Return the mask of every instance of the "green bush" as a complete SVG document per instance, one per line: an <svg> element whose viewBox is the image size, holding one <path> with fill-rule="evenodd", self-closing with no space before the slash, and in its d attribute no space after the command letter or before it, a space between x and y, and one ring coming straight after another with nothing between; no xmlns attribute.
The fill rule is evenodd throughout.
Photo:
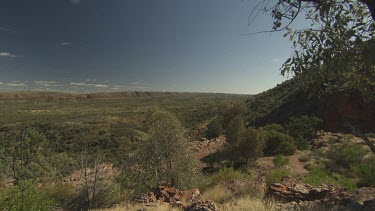
<svg viewBox="0 0 375 211"><path fill-rule="evenodd" d="M71 185L70 184L58 183L58 184L47 187L46 190L45 189L47 195L54 200L57 204L58 205L62 207L65 207L70 203L77 197L77 193L75 188Z"/></svg>
<svg viewBox="0 0 375 211"><path fill-rule="evenodd" d="M267 131L266 134L266 143L264 151L264 154L269 156L274 155L280 154L285 155L291 155L295 153L296 147L294 144L294 142L293 138L289 136L289 135L274 131Z"/></svg>
<svg viewBox="0 0 375 211"><path fill-rule="evenodd" d="M4 193L2 195L0 192L0 210L21 211L49 211L53 209L55 203L52 199L48 197L48 195L41 190L39 190L36 186L29 183L24 182L20 182L19 185L13 187L6 190L0 191Z"/></svg>
<svg viewBox="0 0 375 211"><path fill-rule="evenodd" d="M348 188L349 190L353 190L357 188L357 184L354 180L347 178L339 176L336 178L326 169L322 166L317 166L313 168L312 168L309 173L307 177L303 181L307 183L314 186L325 184L337 185L339 186Z"/></svg>
<svg viewBox="0 0 375 211"><path fill-rule="evenodd" d="M207 127L206 137L209 139L215 138L219 137L222 133L222 130L219 120L216 118L210 122Z"/></svg>
<svg viewBox="0 0 375 211"><path fill-rule="evenodd" d="M228 143L233 144L238 144L240 140L242 134L246 129L244 119L241 117L243 116L238 115L231 120L225 132L226 138Z"/></svg>
<svg viewBox="0 0 375 211"><path fill-rule="evenodd" d="M280 182L282 177L285 176L289 176L291 173L290 169L285 167L281 167L283 168L277 168L274 170L273 170L267 174L266 175L266 180L267 186L272 185L270 184L278 183Z"/></svg>
<svg viewBox="0 0 375 211"><path fill-rule="evenodd" d="M231 155L231 161L233 161L233 164L235 168L245 167L248 163L253 162L260 156L263 154L263 151L266 139L265 135L263 130L249 128L244 131L241 135L238 143L234 145L234 144L229 146L229 151Z"/></svg>
<svg viewBox="0 0 375 211"><path fill-rule="evenodd" d="M273 131L282 133L286 133L285 129L279 124L270 124L265 126L261 129L263 129L267 131Z"/></svg>
<svg viewBox="0 0 375 211"><path fill-rule="evenodd" d="M332 162L338 165L346 168L350 168L352 165L356 165L360 164L363 159L363 157L366 153L362 146L357 144L352 144L346 143L342 145L333 146L327 153L327 157L332 160Z"/></svg>
<svg viewBox="0 0 375 211"><path fill-rule="evenodd" d="M292 136L295 140L296 145L298 149L303 150L303 149L307 149L309 145L309 141L310 141L314 138L316 130L321 126L322 122L322 120L316 117L312 116L302 116L300 117L291 117L286 127L290 136Z"/></svg>
<svg viewBox="0 0 375 211"><path fill-rule="evenodd" d="M289 158L285 156L281 155L277 155L273 160L273 163L276 168L285 167L285 166L289 165Z"/></svg>
<svg viewBox="0 0 375 211"><path fill-rule="evenodd" d="M371 161L358 164L353 167L354 172L355 172L360 180L359 182L361 186L375 186L375 160L371 160Z"/></svg>
<svg viewBox="0 0 375 211"><path fill-rule="evenodd" d="M222 167L218 173L210 178L210 183L211 185L215 185L222 181L225 181L233 179L243 179L248 177L249 176L245 174L240 171L236 170L232 167Z"/></svg>

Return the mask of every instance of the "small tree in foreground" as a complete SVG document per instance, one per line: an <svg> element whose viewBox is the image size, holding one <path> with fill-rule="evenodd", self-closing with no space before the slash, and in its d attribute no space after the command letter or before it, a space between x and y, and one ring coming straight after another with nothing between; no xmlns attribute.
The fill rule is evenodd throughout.
<svg viewBox="0 0 375 211"><path fill-rule="evenodd" d="M222 132L222 129L219 121L218 118L213 119L208 125L207 128L206 137L209 139L216 138L220 136Z"/></svg>
<svg viewBox="0 0 375 211"><path fill-rule="evenodd" d="M130 156L130 162L135 162L132 166L129 162L125 164L123 173L130 183L135 183L151 189L161 183L165 182L170 184L175 187L184 189L192 187L197 184L200 173L197 162L192 156L190 151L189 151L187 139L185 136L184 130L175 116L169 112L157 109L151 109L146 116L146 124L148 132L150 136L149 140L142 146L139 151Z"/></svg>

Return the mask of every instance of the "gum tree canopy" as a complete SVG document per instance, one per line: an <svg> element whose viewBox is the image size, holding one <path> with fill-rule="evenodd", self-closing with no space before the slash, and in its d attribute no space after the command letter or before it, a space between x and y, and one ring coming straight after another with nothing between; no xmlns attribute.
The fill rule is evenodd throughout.
<svg viewBox="0 0 375 211"><path fill-rule="evenodd" d="M255 19L260 12L270 13L274 20L271 32L280 31L286 31L284 37L289 36L293 44L294 52L281 68L281 73L284 75L288 74L296 76L301 83L302 87L313 93L321 95L331 91L350 90L359 90L368 99L374 99L375 91L375 14L375 0L311 0L259 0L250 15L249 24ZM303 29L296 29L291 27L293 22L299 16L305 16L305 19L311 23L310 27Z"/></svg>

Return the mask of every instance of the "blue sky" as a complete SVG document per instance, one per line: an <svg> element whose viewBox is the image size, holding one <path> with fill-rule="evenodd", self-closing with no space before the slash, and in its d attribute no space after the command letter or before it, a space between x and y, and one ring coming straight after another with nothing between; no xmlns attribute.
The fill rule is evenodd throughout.
<svg viewBox="0 0 375 211"><path fill-rule="evenodd" d="M255 94L273 87L284 80L279 71L283 61L292 53L290 40L282 37L283 33L265 33L251 36L243 34L265 30L272 28L272 19L267 15L261 15L248 27L248 16L257 1L225 0L2 0L0 4L0 91L34 90L79 92L96 91L122 91L129 90L162 91L213 92Z"/></svg>

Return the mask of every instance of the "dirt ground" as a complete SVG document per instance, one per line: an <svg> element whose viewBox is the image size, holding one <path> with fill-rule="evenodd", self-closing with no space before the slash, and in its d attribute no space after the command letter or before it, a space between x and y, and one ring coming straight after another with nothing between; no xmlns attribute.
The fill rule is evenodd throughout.
<svg viewBox="0 0 375 211"><path fill-rule="evenodd" d="M298 151L294 155L288 156L288 157L290 161L289 165L291 168L291 173L294 175L304 175L308 173L308 170L305 169L306 163L302 162L301 162L298 160L302 153ZM269 171L273 169L274 167L273 162L274 156L270 157L262 157L258 158L256 162L260 167L261 171Z"/></svg>

